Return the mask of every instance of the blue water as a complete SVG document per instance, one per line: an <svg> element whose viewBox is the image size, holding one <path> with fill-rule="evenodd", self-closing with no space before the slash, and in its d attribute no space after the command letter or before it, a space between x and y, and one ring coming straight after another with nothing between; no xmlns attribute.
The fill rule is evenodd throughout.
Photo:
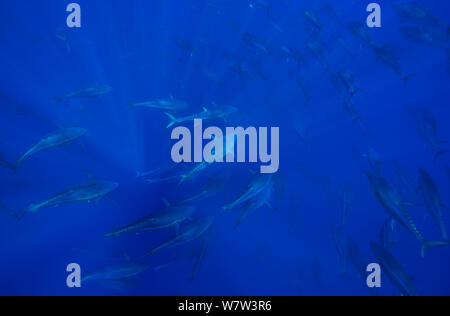
<svg viewBox="0 0 450 316"><path fill-rule="evenodd" d="M26 160L16 172L0 168L0 201L11 210L22 210L32 203L41 202L66 189L95 181L119 182L120 187L102 200L42 209L18 221L3 213L0 222L0 295L371 295L363 278L352 268L346 279L341 276L339 257L333 242L330 225L339 220L342 187L350 187L354 197L344 233L360 247L366 265L377 261L368 244L379 241L380 229L389 216L377 200L364 173L371 168L362 155L370 145L382 156L381 174L401 190L392 162L401 162L416 183L418 168L424 168L438 185L444 204L450 204L449 155L442 155L434 162L434 152L421 136L408 109L413 106L427 109L436 117L440 141L450 140L449 79L449 58L444 47L434 47L409 40L398 31L402 22L392 9L391 1L382 1L382 28L367 30L377 46L388 44L398 57L405 74L414 74L405 88L402 78L378 60L372 50L348 31L347 24L352 21L365 22L367 1L329 1L337 13L337 20L329 20L319 4L303 1L275 1L269 12L258 6L251 8L247 0L228 0L78 1L82 9L82 28L70 30L66 25L66 2L48 0L28 2L3 1L0 12L0 151L8 161L14 161L46 134L68 127L84 127L90 132L78 142L39 153ZM255 211L234 231L240 208L223 213L221 208L244 193L260 164L230 164L214 165L183 185L172 183L149 184L135 177L136 173L168 166L171 162L171 129L165 128L169 121L163 111L128 107L129 103L171 97L186 101L190 106L182 115L196 114L212 104L236 106L240 111L225 120L210 121L207 126L280 126L280 170L277 175L278 189L271 199L272 208L263 207ZM230 176L219 194L197 203L199 210L194 219L212 215L217 216L213 231L183 246L162 251L146 259L150 269L134 278L133 286L120 291L95 281L83 283L81 290L66 287L66 265L77 262L84 271L95 271L128 259L139 261L145 252L176 233L173 229L107 239L102 235L164 208L164 199L173 203L195 195L210 179L224 174ZM415 279L414 285L420 295L450 295L450 247L430 250L423 260L420 255L420 243L397 224L398 241L390 252ZM363 132L343 109L345 94L334 87L329 75L341 71L351 71L360 90L352 100L368 132ZM416 205L408 210L421 231L429 240L440 240L440 233L432 220L420 195L413 192L404 197ZM110 85L114 92L95 98L77 98L57 103L55 98L94 85ZM305 49L305 41L317 39L321 39L328 70ZM443 21L450 22L450 4L418 1ZM273 54L262 53L246 45L241 36L246 31L261 39ZM302 15L301 10L311 5L318 14L324 29L319 33ZM280 51L282 45L291 45L306 57L300 64ZM208 245L195 279L191 280L197 256L193 256L206 239ZM380 294L397 296L400 292L384 274ZM242 77L232 69L238 63L260 65L262 74L251 68ZM297 76L307 84L311 98L308 105L296 81ZM293 127L300 122L308 133L306 146ZM337 43L338 35L348 43L349 52ZM185 50L179 41L190 42L196 50ZM57 34L66 34L71 53ZM450 228L449 213L443 208L445 222ZM271 22L279 24L282 33L271 26Z"/></svg>

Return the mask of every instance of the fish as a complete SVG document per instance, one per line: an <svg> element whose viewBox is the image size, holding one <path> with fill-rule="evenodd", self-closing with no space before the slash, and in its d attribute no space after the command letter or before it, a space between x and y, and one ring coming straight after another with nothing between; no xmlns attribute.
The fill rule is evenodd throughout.
<svg viewBox="0 0 450 316"><path fill-rule="evenodd" d="M363 122L359 113L357 112L355 104L352 102L344 102L344 103L343 107L345 112L349 115L351 119L353 124L357 126L364 134L369 134L369 132L367 128Z"/></svg>
<svg viewBox="0 0 450 316"><path fill-rule="evenodd" d="M54 207L62 205L75 203L82 202L89 202L98 200L106 196L117 189L119 186L119 184L112 182L100 182L96 183L75 187L62 192L47 200L43 202L35 204L30 204L25 210L17 212L14 217L20 218L29 213L34 213L38 211L43 208Z"/></svg>
<svg viewBox="0 0 450 316"><path fill-rule="evenodd" d="M180 164L174 164L167 167L159 168L154 170L143 172L136 172L136 179L144 179L148 183L152 184L165 183L175 182L180 178L181 174L185 169L184 165Z"/></svg>
<svg viewBox="0 0 450 316"><path fill-rule="evenodd" d="M341 277L348 277L348 260L349 256L348 249L348 239L343 230L344 227L341 225L337 225L331 221L331 233L334 243L336 249L338 254L339 260L341 267Z"/></svg>
<svg viewBox="0 0 450 316"><path fill-rule="evenodd" d="M303 93L306 105L308 105L311 101L312 98L310 88L306 81L301 78L302 77L297 76L296 79L296 81L302 92Z"/></svg>
<svg viewBox="0 0 450 316"><path fill-rule="evenodd" d="M397 74L403 78L403 83L405 87L409 81L415 74L405 74L398 58L391 50L389 45L387 45L380 47L373 45L372 48L377 58L377 60L382 62L386 67L391 69Z"/></svg>
<svg viewBox="0 0 450 316"><path fill-rule="evenodd" d="M205 161L202 162L197 164L191 169L184 173L179 176L179 185L190 179L191 179L197 176L204 170L208 168L208 167L212 164Z"/></svg>
<svg viewBox="0 0 450 316"><path fill-rule="evenodd" d="M80 90L73 92L61 97L56 98L58 103L61 103L66 100L78 98L93 98L102 96L110 93L113 91L112 87L105 85L98 85L91 87Z"/></svg>
<svg viewBox="0 0 450 316"><path fill-rule="evenodd" d="M357 54L354 49L346 39L340 36L337 36L336 39L337 44L346 51L349 56L353 58L357 58Z"/></svg>
<svg viewBox="0 0 450 316"><path fill-rule="evenodd" d="M182 49L188 52L190 56L191 57L192 57L197 53L197 49L194 44L186 40L179 40L178 42L177 40L177 45Z"/></svg>
<svg viewBox="0 0 450 316"><path fill-rule="evenodd" d="M180 202L180 204L189 204L197 202L211 197L223 191L226 185L227 180L228 176L221 175L217 175L215 176L210 178L204 186L200 189L199 193L195 194L195 195Z"/></svg>
<svg viewBox="0 0 450 316"><path fill-rule="evenodd" d="M434 159L435 161L444 154L448 153L449 151L440 147L447 142L439 140L437 121L432 112L425 108L418 108L416 109L412 108L411 112L416 121L416 126L420 134L423 138L428 144L435 153Z"/></svg>
<svg viewBox="0 0 450 316"><path fill-rule="evenodd" d="M405 26L401 26L400 30L403 35L410 40L415 42L419 44L424 44L429 46L443 49L447 49L449 46L446 39L444 35L438 32L432 28L428 28L422 25L409 25Z"/></svg>
<svg viewBox="0 0 450 316"><path fill-rule="evenodd" d="M231 71L235 73L240 77L245 80L248 76L249 78L249 69L247 64L240 61L233 61L230 66Z"/></svg>
<svg viewBox="0 0 450 316"><path fill-rule="evenodd" d="M370 47L375 47L375 44L367 30L367 28L363 23L359 22L352 22L348 23L348 28L351 34L352 34L362 43L369 46Z"/></svg>
<svg viewBox="0 0 450 316"><path fill-rule="evenodd" d="M203 240L202 245L197 256L193 270L191 276L191 282L195 280L206 253L210 245L210 244L209 240Z"/></svg>
<svg viewBox="0 0 450 316"><path fill-rule="evenodd" d="M413 284L415 280L413 277L406 273L404 269L399 262L395 259L391 253L379 245L375 243L371 243L370 246L374 255L378 260L381 266L383 271L393 283L402 295L409 296L418 296L418 293Z"/></svg>
<svg viewBox="0 0 450 316"><path fill-rule="evenodd" d="M394 161L393 165L396 173L404 190L407 194L409 194L413 193L416 187L412 178L408 170L402 165L397 161Z"/></svg>
<svg viewBox="0 0 450 316"><path fill-rule="evenodd" d="M274 20L270 20L269 22L273 29L280 33L284 33L284 31L282 27L276 22Z"/></svg>
<svg viewBox="0 0 450 316"><path fill-rule="evenodd" d="M84 136L88 132L87 129L81 128L66 128L50 134L43 138L37 143L33 146L24 154L16 161L15 166L18 167L26 160L32 156L38 153L46 150L64 145L74 141Z"/></svg>
<svg viewBox="0 0 450 316"><path fill-rule="evenodd" d="M442 239L445 241L449 241L447 232L443 217L442 208L444 207L448 209L448 207L444 205L442 201L440 192L435 182L431 176L423 169L419 169L419 190L422 192L422 196L428 210L435 223L438 227L442 235Z"/></svg>
<svg viewBox="0 0 450 316"><path fill-rule="evenodd" d="M210 216L193 221L188 224L175 236L148 251L144 256L144 258L155 254L161 250L171 248L185 244L195 240L199 238L209 230L213 225L215 221L215 216Z"/></svg>
<svg viewBox="0 0 450 316"><path fill-rule="evenodd" d="M172 127L173 125L189 121L193 121L197 119L206 120L223 119L237 112L239 110L235 107L231 106L218 106L208 109L205 107L203 108L203 112L189 116L185 117L177 118L169 113L165 113L170 119L171 121L167 127L168 128Z"/></svg>
<svg viewBox="0 0 450 316"><path fill-rule="evenodd" d="M191 217L197 210L197 208L193 206L183 205L174 205L155 212L148 216L124 227L115 229L110 233L103 236L108 237L118 237L124 234L137 234L145 232L160 230L175 227L177 231L180 224Z"/></svg>
<svg viewBox="0 0 450 316"><path fill-rule="evenodd" d="M70 54L71 52L71 48L69 43L68 36L67 32L61 31L63 32L60 32L55 36L59 39L63 41L66 47L68 53Z"/></svg>
<svg viewBox="0 0 450 316"><path fill-rule="evenodd" d="M256 75L260 77L263 81L267 81L268 80L266 74L264 73L263 68L259 60L253 59L252 58L249 62L249 69Z"/></svg>
<svg viewBox="0 0 450 316"><path fill-rule="evenodd" d="M346 240L348 256L348 260L351 265L358 275L362 280L366 281L367 277L367 265L368 259L363 256L363 254L360 248L354 241L349 238L346 239Z"/></svg>
<svg viewBox="0 0 450 316"><path fill-rule="evenodd" d="M422 246L421 252L421 256L424 257L428 249L432 247L438 247L447 246L448 242L442 242L426 241L415 225L406 208L410 204L402 199L402 198L393 186L385 179L367 171L367 176L374 192L379 202L392 218L405 228L409 232L416 237Z"/></svg>
<svg viewBox="0 0 450 316"><path fill-rule="evenodd" d="M302 13L306 20L318 31L322 31L323 27L317 14L313 9L309 8L302 10Z"/></svg>
<svg viewBox="0 0 450 316"><path fill-rule="evenodd" d="M348 104L351 100L360 90L355 84L355 79L352 73L348 71L342 71L337 74L337 76L342 84L345 88L347 90L348 96Z"/></svg>
<svg viewBox="0 0 450 316"><path fill-rule="evenodd" d="M306 41L305 45L311 56L313 56L321 65L325 70L329 69L328 61L326 60L325 53L323 48L317 41L309 40L307 41Z"/></svg>
<svg viewBox="0 0 450 316"><path fill-rule="evenodd" d="M244 221L252 212L257 210L265 206L272 208L270 202L270 198L273 191L273 183L272 183L262 190L259 194L245 202L241 211L239 215L239 218L234 228L235 229L244 222Z"/></svg>
<svg viewBox="0 0 450 316"><path fill-rule="evenodd" d="M349 267L349 271L352 272L352 269L356 273L362 282L366 283L367 279L367 264L370 260L369 256L362 252L359 246L352 239L347 237L346 241L348 258ZM378 296L377 289L375 288L367 288L372 296Z"/></svg>
<svg viewBox="0 0 450 316"><path fill-rule="evenodd" d="M396 221L393 219L390 219L386 220L382 227L380 231L380 245L385 249L389 251L398 243L398 236L396 226Z"/></svg>
<svg viewBox="0 0 450 316"><path fill-rule="evenodd" d="M298 50L293 47L289 45L282 45L280 48L281 52L285 54L289 60L290 59L293 60L299 64L303 64L305 62L304 57Z"/></svg>
<svg viewBox="0 0 450 316"><path fill-rule="evenodd" d="M381 173L381 168L383 164L383 161L380 154L373 148L369 146L366 153L362 155L365 159L366 158L369 165L374 173L378 175Z"/></svg>
<svg viewBox="0 0 450 316"><path fill-rule="evenodd" d="M93 281L116 280L126 280L136 276L143 273L151 267L147 263L135 262L127 262L121 263L114 265L112 265L103 269L100 271L92 273L86 273L82 278L82 283L88 281Z"/></svg>
<svg viewBox="0 0 450 316"><path fill-rule="evenodd" d="M250 200L260 194L264 190L272 185L273 178L272 174L259 174L253 179L247 189L238 199L231 203L223 207L223 210L230 210Z"/></svg>
<svg viewBox="0 0 450 316"><path fill-rule="evenodd" d="M273 3L273 1L257 0L250 0L249 7L253 9L257 8L258 7L264 9L265 9L267 14L271 14L270 13Z"/></svg>
<svg viewBox="0 0 450 316"><path fill-rule="evenodd" d="M341 215L340 224L341 226L345 226L346 222L347 219L350 211L353 206L354 201L354 197L353 190L348 186L344 186L341 191L340 200L340 207Z"/></svg>
<svg viewBox="0 0 450 316"><path fill-rule="evenodd" d="M245 44L249 47L254 49L257 53L267 54L271 54L271 52L269 48L259 39L253 35L247 32L243 34L242 39Z"/></svg>
<svg viewBox="0 0 450 316"><path fill-rule="evenodd" d="M448 40L450 36L450 27L444 22L435 16L430 13L424 8L419 5L416 1L411 1L407 2L399 2L393 3L394 10L402 19L406 21L415 23L424 26L443 28L446 33L446 39Z"/></svg>
<svg viewBox="0 0 450 316"><path fill-rule="evenodd" d="M167 99L159 99L152 101L136 103L130 104L130 106L134 108L137 107L141 107L171 111L177 111L185 109L189 107L187 103L186 102L175 99L171 97Z"/></svg>
<svg viewBox="0 0 450 316"><path fill-rule="evenodd" d="M17 169L17 165L14 164L7 161L2 153L0 153L0 167L7 169L10 169L15 172Z"/></svg>

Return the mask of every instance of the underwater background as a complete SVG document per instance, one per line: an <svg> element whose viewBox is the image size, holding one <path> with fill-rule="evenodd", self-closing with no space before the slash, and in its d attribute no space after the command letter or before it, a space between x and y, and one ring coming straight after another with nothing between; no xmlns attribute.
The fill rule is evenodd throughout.
<svg viewBox="0 0 450 316"><path fill-rule="evenodd" d="M450 247L432 247L422 259L420 242L388 214L365 173L377 174L391 183L402 197L401 204L427 240L443 241L419 188L419 167L429 173L440 192L444 225L449 227L450 154L444 153L450 136L450 56L446 22L450 23L450 2L415 1L437 19L415 20L398 12L391 1L378 1L382 8L382 28L369 29L366 25L368 1L267 1L227 0L78 1L82 9L82 28L67 28L66 1L33 1L25 3L3 0L0 11L0 163L0 295L406 295L385 273L381 288L371 292L366 285L366 265L380 262L370 243L384 244L403 269L394 271L411 282L419 295L450 295ZM134 103L161 99L184 101L189 107L175 113L177 117L201 113L203 107L232 106L239 110L228 117L204 122L205 126L280 127L280 171L274 175L270 201L254 210L236 227L242 206L227 210L222 209L243 194L259 173L260 164L213 164L187 180L150 181L141 173L171 166L171 130L166 110L129 106ZM200 218L215 216L214 226L196 239L144 258L146 252L175 235L175 228L110 237L103 236L175 203L194 197L203 189L212 194L194 200L198 211L181 224L179 230ZM14 216L32 204L44 201L69 188L110 180L120 186L97 201L68 203ZM112 282L86 281L79 290L66 287L67 264L78 263L86 274L129 262L144 262L149 266L135 275ZM73 142L37 153L16 166L15 161L47 134L74 127L87 129L87 133ZM64 97L71 92L93 87L111 87L97 96ZM381 233L383 227L394 228L389 235ZM180 125L192 128L192 121ZM195 166L188 163L183 172Z"/></svg>

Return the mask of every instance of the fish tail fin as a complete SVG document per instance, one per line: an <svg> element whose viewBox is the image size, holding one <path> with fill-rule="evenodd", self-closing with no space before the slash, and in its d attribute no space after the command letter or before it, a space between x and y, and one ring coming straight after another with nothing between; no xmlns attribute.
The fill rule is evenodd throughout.
<svg viewBox="0 0 450 316"><path fill-rule="evenodd" d="M435 155L434 160L436 162L439 157L444 154L450 152L447 150L442 150L438 151Z"/></svg>
<svg viewBox="0 0 450 316"><path fill-rule="evenodd" d="M5 212L13 219L17 221L17 222L21 221L26 214L28 212L25 210L16 211L10 210L6 210Z"/></svg>
<svg viewBox="0 0 450 316"><path fill-rule="evenodd" d="M153 255L158 251L158 247L154 247L156 248L153 248L148 251L143 255L142 259L148 258L149 257Z"/></svg>
<svg viewBox="0 0 450 316"><path fill-rule="evenodd" d="M2 153L0 153L0 160L4 160L6 163L5 168L10 169L15 173L16 173L18 167L15 163L13 164L9 163L4 157Z"/></svg>
<svg viewBox="0 0 450 316"><path fill-rule="evenodd" d="M354 98L353 97L360 91L360 88L356 88L350 95L350 100Z"/></svg>
<svg viewBox="0 0 450 316"><path fill-rule="evenodd" d="M225 206L222 208L225 212L226 211L231 210L233 207L229 205Z"/></svg>
<svg viewBox="0 0 450 316"><path fill-rule="evenodd" d="M18 220L16 221L20 221L26 214L28 212L25 210L15 211L10 209L0 202L0 213L4 213L11 217L12 218Z"/></svg>
<svg viewBox="0 0 450 316"><path fill-rule="evenodd" d="M118 230L114 230L110 233L104 234L104 236L102 237L107 238L114 237L118 237L120 236L120 232L119 234Z"/></svg>
<svg viewBox="0 0 450 316"><path fill-rule="evenodd" d="M405 87L406 87L410 79L414 77L416 75L414 74L409 74L407 75L403 78L403 81Z"/></svg>
<svg viewBox="0 0 450 316"><path fill-rule="evenodd" d="M83 273L83 277L81 279L81 283L82 283L91 279L94 274L91 272L85 270Z"/></svg>
<svg viewBox="0 0 450 316"><path fill-rule="evenodd" d="M165 114L169 117L171 121L168 125L167 128L169 128L176 124L178 121L174 116L169 113L166 112Z"/></svg>
<svg viewBox="0 0 450 316"><path fill-rule="evenodd" d="M448 241L423 241L422 244L421 254L422 258L424 258L426 253L430 248L434 247L438 247L438 248L446 246L449 246L450 244Z"/></svg>
<svg viewBox="0 0 450 316"><path fill-rule="evenodd" d="M185 182L188 177L187 176L183 174L183 175L180 176L180 181L178 182L178 186L179 186Z"/></svg>

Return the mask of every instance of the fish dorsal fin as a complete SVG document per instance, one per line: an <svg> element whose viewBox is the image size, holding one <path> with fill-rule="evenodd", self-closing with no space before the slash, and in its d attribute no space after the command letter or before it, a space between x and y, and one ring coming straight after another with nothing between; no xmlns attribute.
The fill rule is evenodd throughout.
<svg viewBox="0 0 450 316"><path fill-rule="evenodd" d="M166 207L170 207L171 205L169 201L167 199L163 198L162 200L164 204Z"/></svg>

